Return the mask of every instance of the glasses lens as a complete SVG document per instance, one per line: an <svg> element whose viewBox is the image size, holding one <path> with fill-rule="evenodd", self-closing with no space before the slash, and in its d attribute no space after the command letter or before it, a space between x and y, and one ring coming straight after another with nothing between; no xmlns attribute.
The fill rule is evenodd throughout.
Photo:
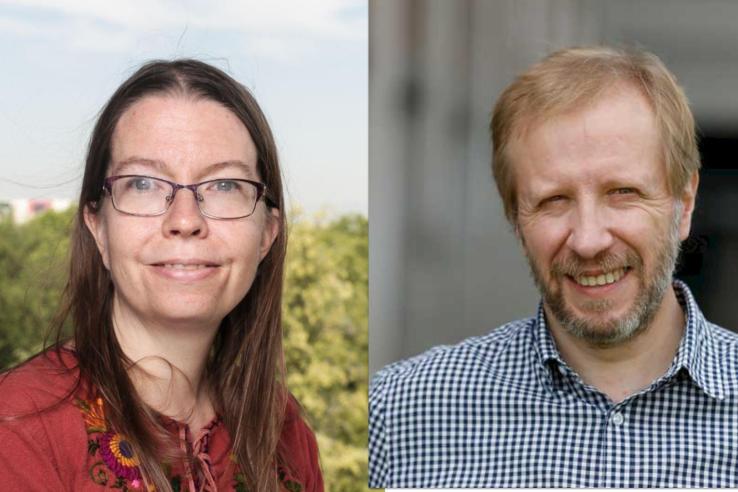
<svg viewBox="0 0 738 492"><path fill-rule="evenodd" d="M116 208L122 212L139 215L157 215L166 211L168 198L172 191L172 187L166 181L144 176L128 176L115 180L112 184L112 195Z"/></svg>
<svg viewBox="0 0 738 492"><path fill-rule="evenodd" d="M258 196L257 186L245 180L231 179L222 179L207 182L200 185L198 191L201 211L209 216L223 219L244 217L253 214Z"/></svg>

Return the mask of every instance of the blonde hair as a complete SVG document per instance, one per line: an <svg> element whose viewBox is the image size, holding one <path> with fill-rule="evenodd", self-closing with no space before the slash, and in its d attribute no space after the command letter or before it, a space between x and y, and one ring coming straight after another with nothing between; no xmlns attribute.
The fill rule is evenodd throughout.
<svg viewBox="0 0 738 492"><path fill-rule="evenodd" d="M512 224L516 225L517 203L512 165L506 151L512 139L522 137L530 126L547 118L584 107L593 101L607 89L619 82L626 83L641 90L653 108L661 136L663 157L666 167L670 192L675 196L683 190L691 176L700 169L700 159L697 145L694 120L686 96L674 77L657 56L641 50L619 49L608 47L575 47L554 52L528 69L503 91L494 108L490 127L493 149L492 169L495 181L503 202L506 217Z"/></svg>

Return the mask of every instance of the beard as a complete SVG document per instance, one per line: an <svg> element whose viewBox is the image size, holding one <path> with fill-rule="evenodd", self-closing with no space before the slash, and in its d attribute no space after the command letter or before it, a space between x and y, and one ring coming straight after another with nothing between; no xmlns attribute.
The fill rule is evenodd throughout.
<svg viewBox="0 0 738 492"><path fill-rule="evenodd" d="M676 206L668 232L658 241L654 267L647 273L642 257L632 250L628 250L622 256L605 251L599 254L592 260L587 261L575 254L551 264L551 274L548 283L530 255L527 255L533 278L543 298L551 313L565 330L574 336L585 341L594 346L605 347L617 345L633 338L649 326L662 302L667 289L671 284L680 245L678 232L682 206ZM612 271L621 268L628 268L627 274L635 275L638 282L638 292L632 306L624 315L618 318L607 318L606 314L613 306L612 299L591 300L583 304L584 310L594 315L590 316L577 315L565 299L563 292L563 284L567 276L577 278L586 269L592 269L594 263L604 271Z"/></svg>

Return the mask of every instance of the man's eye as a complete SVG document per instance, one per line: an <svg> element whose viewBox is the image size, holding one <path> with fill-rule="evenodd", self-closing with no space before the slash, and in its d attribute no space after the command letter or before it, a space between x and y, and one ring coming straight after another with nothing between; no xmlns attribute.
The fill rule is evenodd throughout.
<svg viewBox="0 0 738 492"><path fill-rule="evenodd" d="M624 195L636 193L636 191L634 188L624 187L622 188L617 188L611 191L611 194L622 195Z"/></svg>
<svg viewBox="0 0 738 492"><path fill-rule="evenodd" d="M554 203L562 201L566 199L566 197L562 195L554 195L543 200L541 203L543 205L550 203Z"/></svg>
<svg viewBox="0 0 738 492"><path fill-rule="evenodd" d="M546 211L559 210L566 203L567 197L564 195L554 195L541 199L537 204L535 208L539 211Z"/></svg>

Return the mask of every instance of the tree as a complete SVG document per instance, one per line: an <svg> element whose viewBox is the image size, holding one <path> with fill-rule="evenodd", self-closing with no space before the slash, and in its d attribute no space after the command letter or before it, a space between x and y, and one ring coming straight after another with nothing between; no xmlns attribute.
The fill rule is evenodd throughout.
<svg viewBox="0 0 738 492"><path fill-rule="evenodd" d="M25 359L42 348L44 337L56 312L65 280L70 229L74 214L74 208L61 213L48 212L25 224L17 225L9 220L0 221L0 367L8 367Z"/></svg>
<svg viewBox="0 0 738 492"><path fill-rule="evenodd" d="M344 492L367 489L367 421L368 335L367 326L368 304L368 222L361 216L346 216L333 221L303 219L299 215L291 224L288 247L284 309L285 350L288 386L303 405L318 435L327 490Z"/></svg>

